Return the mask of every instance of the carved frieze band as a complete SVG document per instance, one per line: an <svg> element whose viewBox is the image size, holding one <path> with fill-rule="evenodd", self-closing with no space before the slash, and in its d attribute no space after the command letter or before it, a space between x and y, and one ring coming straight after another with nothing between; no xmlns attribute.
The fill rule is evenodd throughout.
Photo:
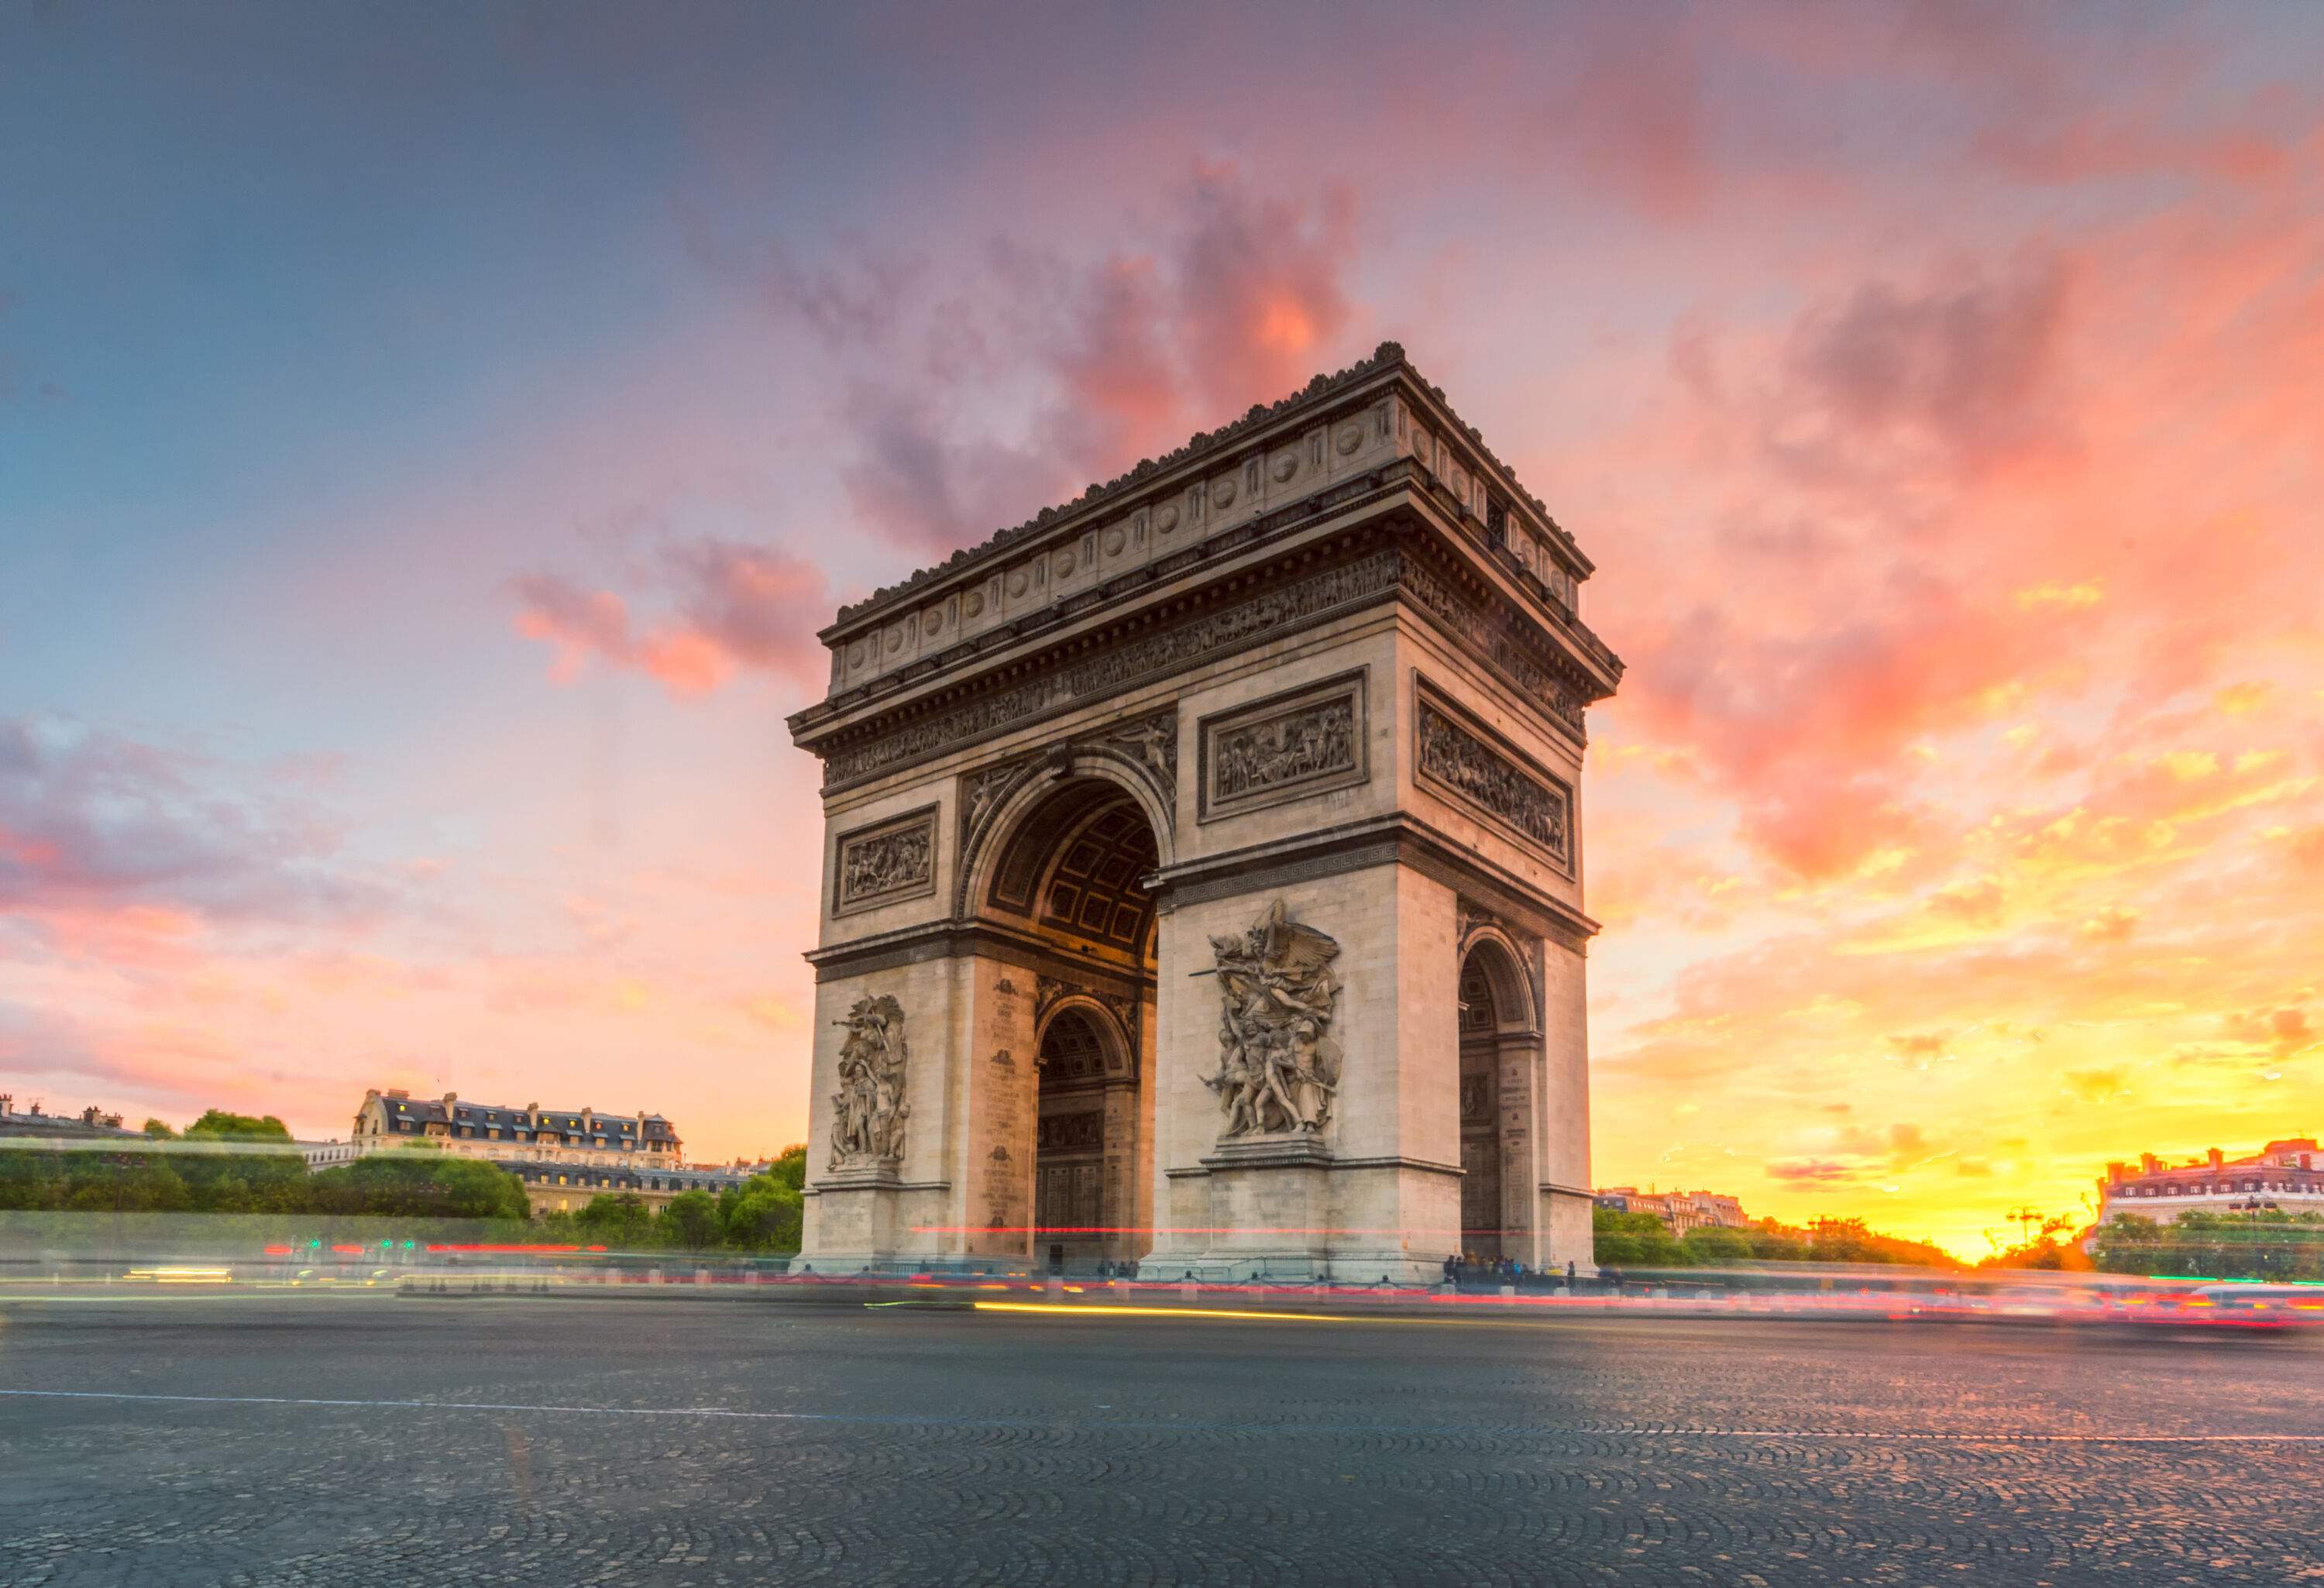
<svg viewBox="0 0 2324 1588"><path fill-rule="evenodd" d="M833 913L844 914L934 892L936 807L929 806L839 837Z"/></svg>
<svg viewBox="0 0 2324 1588"><path fill-rule="evenodd" d="M1167 629L1125 641L1111 650L860 743L834 749L825 761L825 789L861 780L1143 682L1326 617L1399 589L1488 660L1493 667L1578 734L1582 727L1584 701L1544 660L1555 647L1536 625L1511 611L1490 615L1459 594L1420 561L1389 546Z"/></svg>
<svg viewBox="0 0 2324 1588"><path fill-rule="evenodd" d="M1204 718L1200 728L1200 819L1204 821L1362 783L1369 778L1366 674L1360 670Z"/></svg>
<svg viewBox="0 0 2324 1588"><path fill-rule="evenodd" d="M1421 782L1481 813L1554 859L1563 868L1571 865L1571 794L1567 785L1471 722L1424 683L1416 681L1416 771Z"/></svg>
<svg viewBox="0 0 2324 1588"><path fill-rule="evenodd" d="M1407 558L1399 583L1425 607L1489 657L1493 664L1577 734L1583 730L1585 703L1568 684L1535 659L1520 640L1538 626L1512 611L1491 615L1463 599L1425 566Z"/></svg>
<svg viewBox="0 0 2324 1588"><path fill-rule="evenodd" d="M826 787L869 776L996 729L1006 728L1082 701L1117 692L1144 679L1279 632L1284 626L1315 617L1347 605L1370 600L1395 587L1402 559L1393 549L1383 549L1216 611L1172 629L1130 640L1097 657L1052 670L1028 682L1000 689L978 701L832 752L825 762Z"/></svg>

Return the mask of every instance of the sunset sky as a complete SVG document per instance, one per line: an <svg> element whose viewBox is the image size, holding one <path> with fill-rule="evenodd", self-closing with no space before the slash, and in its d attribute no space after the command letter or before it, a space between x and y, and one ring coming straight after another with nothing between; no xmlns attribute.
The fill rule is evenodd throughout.
<svg viewBox="0 0 2324 1588"><path fill-rule="evenodd" d="M2324 6L2005 5L862 9L305 5L0 8L0 1090L182 1121L211 1104L283 1114L302 1134L342 1135L366 1085L670 1114L698 1159L769 1152L805 1134L819 772L782 728L825 676L813 632L847 601L1396 338L1597 561L1584 616L1629 664L1620 697L1593 712L1585 796L1596 1179L1736 1191L1752 1214L1848 1213L1977 1255L2016 1205L2074 1214L2107 1159L2245 1149L2324 1124Z"/></svg>

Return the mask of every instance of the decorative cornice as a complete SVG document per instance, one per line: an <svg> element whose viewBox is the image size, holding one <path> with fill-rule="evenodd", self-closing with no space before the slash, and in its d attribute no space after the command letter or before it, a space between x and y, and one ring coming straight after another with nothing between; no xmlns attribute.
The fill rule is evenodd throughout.
<svg viewBox="0 0 2324 1588"><path fill-rule="evenodd" d="M1556 634L1510 603L1491 600L1489 582L1451 551L1434 549L1443 538L1406 507L1352 526L1330 542L1343 559L1309 572L1320 543L1286 547L1282 561L1239 575L1232 588L1218 584L1177 605L1178 622L1157 627L1153 611L1126 612L1111 628L1061 637L1058 645L941 695L896 703L895 710L862 717L807 747L824 758L826 796L948 750L956 750L1167 677L1262 641L1270 642L1399 595L1499 672L1578 743L1582 741L1584 706L1609 693L1612 685L1562 647ZM812 709L791 719L796 734L818 713Z"/></svg>
<svg viewBox="0 0 2324 1588"><path fill-rule="evenodd" d="M1305 415L1366 381L1394 372L1408 376L1414 389L1427 395L1444 426L1458 435L1505 491L1528 508L1536 528L1546 533L1585 577L1593 567L1569 533L1552 518L1545 503L1517 482L1514 469L1494 454L1479 431L1453 411L1442 389L1425 378L1396 341L1384 341L1367 358L1334 373L1315 374L1301 390L1271 404L1256 404L1241 417L1215 430L1200 432L1163 457L1144 459L1110 482L1091 484L1077 498L1063 505L1045 507L1032 518L952 554L945 562L913 572L904 579L842 607L821 636L828 643L855 621L903 597L927 589L1010 548L1131 496L1175 468L1211 457L1277 423Z"/></svg>
<svg viewBox="0 0 2324 1588"><path fill-rule="evenodd" d="M1385 548L1253 596L1220 603L1204 613L1167 628L1148 629L1087 658L1062 667L1031 666L1024 680L988 688L964 704L878 732L868 723L850 729L845 742L816 747L825 760L825 793L945 748L954 748L1120 692L1225 652L1280 635L1375 601L1395 586L1399 559L1393 549Z"/></svg>
<svg viewBox="0 0 2324 1588"><path fill-rule="evenodd" d="M817 982L876 973L971 954L1019 966L1038 974L1054 974L1101 987L1138 989L1151 985L1152 971L1067 953L1046 937L984 919L948 918L807 951L801 956L815 967Z"/></svg>
<svg viewBox="0 0 2324 1588"><path fill-rule="evenodd" d="M1185 445L1157 458L1145 458L1103 484L1093 484L1061 507L1046 507L1024 522L954 553L932 568L923 568L856 602L848 602L831 623L834 631L901 596L907 596L1081 513L1115 502L1179 465L1205 457L1282 419L1291 419L1377 374L1402 369L1439 404L1448 420L1510 491L1541 516L1541 523L1588 569L1590 564L1540 498L1517 483L1517 473L1496 457L1476 428L1455 414L1441 386L1433 386L1407 359L1399 342L1380 342L1370 357L1327 374L1317 374L1305 386L1276 402L1257 402L1240 418L1213 430L1198 430Z"/></svg>

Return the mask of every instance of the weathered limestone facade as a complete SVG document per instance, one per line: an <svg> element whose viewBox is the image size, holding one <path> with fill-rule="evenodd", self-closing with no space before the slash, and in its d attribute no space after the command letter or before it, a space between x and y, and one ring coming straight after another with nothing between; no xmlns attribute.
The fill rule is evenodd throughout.
<svg viewBox="0 0 2324 1588"><path fill-rule="evenodd" d="M847 610L822 635L834 658L830 697L790 719L794 740L824 760L826 826L806 1254L817 1269L1139 1261L1145 1275L1425 1279L1456 1250L1590 1269L1588 1093L1579 799L1586 706L1613 693L1621 665L1577 615L1589 559L1389 343L1370 358Z"/></svg>

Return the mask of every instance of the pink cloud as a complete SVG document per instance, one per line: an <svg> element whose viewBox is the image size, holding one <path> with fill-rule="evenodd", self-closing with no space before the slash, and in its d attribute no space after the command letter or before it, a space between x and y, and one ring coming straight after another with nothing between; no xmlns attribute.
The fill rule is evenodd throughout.
<svg viewBox="0 0 2324 1588"><path fill-rule="evenodd" d="M880 273L879 312L853 310L835 290L788 291L770 300L782 319L807 324L833 362L847 439L840 476L858 521L889 543L927 559L972 543L1250 406L1283 396L1343 355L1359 313L1346 281L1357 255L1355 205L1348 189L1329 185L1302 201L1261 195L1235 165L1204 162L1176 185L1149 239L1082 260L1007 238L991 244L983 267L965 283L890 264ZM996 391L1019 393L1015 402L994 402Z"/></svg>
<svg viewBox="0 0 2324 1588"><path fill-rule="evenodd" d="M143 912L143 928L192 917L226 919L344 920L357 919L381 907L383 889L340 861L336 828L302 800L242 785L205 757L128 740L60 716L0 719L0 905L49 921L83 913Z"/></svg>
<svg viewBox="0 0 2324 1588"><path fill-rule="evenodd" d="M704 694L745 667L775 675L807 692L827 683L827 655L814 640L814 631L829 619L830 598L826 578L816 566L787 553L709 537L660 544L638 579L649 598L667 605L666 614L646 627L633 622L629 604L613 590L585 588L557 574L532 574L512 581L519 609L513 621L519 632L554 648L553 676L569 680L590 656L652 677L678 696Z"/></svg>

